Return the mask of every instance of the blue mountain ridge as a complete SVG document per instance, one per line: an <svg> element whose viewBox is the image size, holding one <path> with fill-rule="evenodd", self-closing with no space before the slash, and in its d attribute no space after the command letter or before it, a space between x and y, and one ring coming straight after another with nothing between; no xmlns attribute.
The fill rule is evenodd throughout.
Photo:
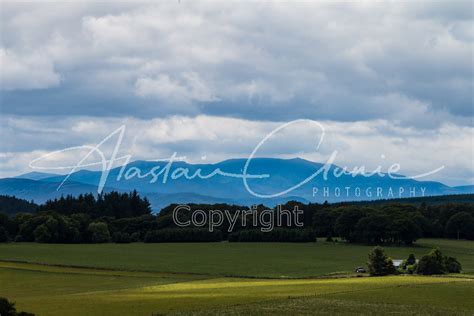
<svg viewBox="0 0 474 316"><path fill-rule="evenodd" d="M41 180L47 178L58 176L58 174L49 173L39 172L33 171L35 172L30 172L14 177L17 178L24 179L37 180Z"/></svg>
<svg viewBox="0 0 474 316"><path fill-rule="evenodd" d="M245 187L241 176L247 159L231 159L212 164L192 164L181 161L173 162L168 171L169 176L165 177L167 162L161 161L134 161L125 166L111 169L104 187L104 192L116 191L125 192L136 190L150 200L153 209L157 211L163 207L172 203L227 203L248 205L261 203L270 206L292 200L304 202L336 202L354 200L367 200L410 197L410 191L417 197L423 196L422 187L425 196L451 194L474 193L474 186L450 187L439 182L429 181L418 181L411 179L392 179L386 175L356 176L345 174L338 177L333 173L338 167L334 165L329 166L326 179L322 172L306 183L286 194L269 198L257 197L249 193ZM96 193L101 171L81 170L71 174L60 190L55 190L64 179L65 175L41 176L35 179L27 179L27 175L23 175L19 178L8 178L0 179L0 194L13 195L40 203L66 194L77 195L83 193ZM323 167L323 164L301 159L254 158L248 166L247 175L268 175L267 178L248 178L248 184L251 190L261 195L272 195L297 185ZM198 171L202 177L191 177ZM154 183L152 171L157 175ZM183 175L186 170L187 176ZM218 173L206 178L216 172Z"/></svg>

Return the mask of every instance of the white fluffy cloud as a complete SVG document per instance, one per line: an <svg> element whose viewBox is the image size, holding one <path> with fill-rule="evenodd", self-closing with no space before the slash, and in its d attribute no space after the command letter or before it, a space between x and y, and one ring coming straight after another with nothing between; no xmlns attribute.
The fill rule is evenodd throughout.
<svg viewBox="0 0 474 316"><path fill-rule="evenodd" d="M181 82L173 80L168 75L160 75L155 79L144 77L146 78L138 78L135 84L135 93L142 97L154 97L168 101L187 104L195 101L200 102L210 102L219 100L214 96L214 92L200 79L198 74L194 73L186 73L181 76L182 80Z"/></svg>
<svg viewBox="0 0 474 316"><path fill-rule="evenodd" d="M52 61L38 53L31 53L25 56L17 55L13 52L6 49L0 48L0 66L1 70L0 83L1 87L6 90L27 89L40 89L52 87L59 85L60 81L60 75L54 71L54 69Z"/></svg>
<svg viewBox="0 0 474 316"><path fill-rule="evenodd" d="M174 153L190 162L214 162L235 157L247 157L262 139L282 123L262 122L239 119L200 115L194 118L178 116L145 120L133 118L111 118L105 119L89 117L73 118L57 118L11 117L1 121L1 134L8 138L15 138L16 142L1 149L0 168L4 176L29 171L28 165L30 161L48 152L74 146L97 144L122 125L126 127L124 139L120 147L119 155L132 155L132 160L144 159L149 160L169 158ZM407 127L398 127L385 120L376 121L351 123L347 122L320 121L326 133L321 146L317 151L316 146L322 134L318 125L312 122L306 121L291 125L273 136L259 149L258 156L290 158L301 157L315 161L325 162L334 150L338 152L335 163L350 169L359 166L363 166L372 171L380 165L386 172L391 164L397 163L401 165L401 174L414 175L445 167L442 171L428 178L451 184L465 184L474 182L474 173L472 145L473 128L446 124L428 133ZM78 162L78 152L57 156L57 164L73 164ZM101 147L104 152L110 154L117 138Z"/></svg>

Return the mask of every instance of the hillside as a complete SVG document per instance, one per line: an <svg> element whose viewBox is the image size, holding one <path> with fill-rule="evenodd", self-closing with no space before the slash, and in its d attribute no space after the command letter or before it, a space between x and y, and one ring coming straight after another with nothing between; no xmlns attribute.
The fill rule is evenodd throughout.
<svg viewBox="0 0 474 316"><path fill-rule="evenodd" d="M307 203L358 201L365 201L428 196L436 196L450 194L467 194L473 192L473 186L451 187L435 181L418 181L406 178L394 179L385 175L373 175L369 176L345 174L337 175L338 167L333 165L323 169L323 165L302 159L288 159L258 158L251 161L247 170L248 177L246 189L242 176L246 159L232 159L213 164L192 164L180 161L169 164L165 162L135 161L124 167L118 167L110 170L103 192L117 191L124 192L136 190L142 195L148 197L155 212L171 203L234 203L243 205L262 204L271 206L291 200ZM49 199L71 194L96 193L101 173L97 171L81 170L70 175L62 187L58 189L65 176L60 175L34 174L31 179L26 179L24 175L19 178L0 179L0 194L13 195L41 203ZM252 189L255 195L250 194L247 189ZM283 191L289 191L284 194L276 194ZM311 179L304 181L313 175Z"/></svg>

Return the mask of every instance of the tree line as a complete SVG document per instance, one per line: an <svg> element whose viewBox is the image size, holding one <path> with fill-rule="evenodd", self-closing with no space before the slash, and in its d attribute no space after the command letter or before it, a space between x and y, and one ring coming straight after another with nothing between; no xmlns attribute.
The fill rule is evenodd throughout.
<svg viewBox="0 0 474 316"><path fill-rule="evenodd" d="M0 213L6 214L13 215L20 212L33 212L37 211L38 207L35 203L21 199L12 196L4 195L0 195Z"/></svg>
<svg viewBox="0 0 474 316"><path fill-rule="evenodd" d="M304 204L297 202L288 202L280 208L284 210L292 210L295 206L304 211L302 217L303 227L294 227L283 220L282 225L269 232L262 232L259 226L244 227L238 217L232 231L229 231L229 223L224 222L222 226L212 232L202 227L192 227L183 228L176 226L172 216L176 205L169 205L155 215L151 212L150 203L135 191L128 193L111 192L95 196L91 194L61 197L29 209L31 205L8 199L8 205L19 205L9 214L0 214L0 241L21 241L51 243L92 243L111 242L124 243L140 241L145 242L198 242L215 241L244 242L263 241L300 242L315 242L317 237L324 237L331 241L338 238L355 243L378 244L410 244L422 237L430 237L464 239L474 239L474 203L448 203L429 205L423 203L416 205L398 203L372 204L364 205L359 203L329 204ZM189 204L189 211L180 212L181 220L189 220L197 210L226 210L233 215L239 210L249 210L246 206L222 204ZM258 205L254 217L267 209L264 205ZM275 208L272 216L277 217L279 210ZM24 205L29 205L27 209L23 209ZM252 217L247 222L252 223Z"/></svg>
<svg viewBox="0 0 474 316"><path fill-rule="evenodd" d="M313 217L313 226L318 236L338 236L350 242L357 242L373 244L394 243L398 244L403 243L408 245L422 237L452 238L459 239L474 239L474 203L448 203L429 206L423 203L418 206L398 203L373 206L346 205L333 207L329 206L315 211Z"/></svg>

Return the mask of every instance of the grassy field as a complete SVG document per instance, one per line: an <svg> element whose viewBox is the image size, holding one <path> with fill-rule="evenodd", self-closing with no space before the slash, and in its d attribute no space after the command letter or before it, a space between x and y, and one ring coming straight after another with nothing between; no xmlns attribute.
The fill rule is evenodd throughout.
<svg viewBox="0 0 474 316"><path fill-rule="evenodd" d="M293 314L297 310L301 313L312 314L316 311L330 311L340 314L353 314L356 308L362 313L392 311L408 314L437 313L446 315L471 314L474 310L474 278L463 278L408 276L321 279L296 279L292 280L229 278L180 274L168 274L52 267L31 264L9 263L1 262L0 266L1 294L16 301L19 309L33 311L39 315L149 315L153 313L240 314L258 313L263 314Z"/></svg>
<svg viewBox="0 0 474 316"><path fill-rule="evenodd" d="M366 264L368 252L374 247L362 245L351 245L344 243L333 243L319 242L302 244L282 243L187 243L165 244L82 244L78 245L22 243L0 244L0 260L11 259L37 263L43 263L113 269L164 272L210 274L222 276L289 277L306 277L319 276L337 272L351 272L355 267ZM454 256L461 262L466 273L474 273L474 241L463 241L427 239L419 241L414 247L386 247L386 253L394 259L406 259L411 252L419 258L433 247L439 247L444 254Z"/></svg>
<svg viewBox="0 0 474 316"><path fill-rule="evenodd" d="M16 301L18 309L34 312L38 315L127 315L184 314L210 315L287 314L368 314L379 315L383 313L411 315L472 315L474 311L474 276L470 274L444 277L404 276L380 277L308 278L343 271L351 271L355 265L364 265L370 246L321 243L313 244L241 244L223 243L201 244L124 244L82 245L4 244L0 246L0 295ZM474 243L464 241L422 240L416 248L394 247L386 248L388 254L395 258L404 258L411 252L420 255L427 252L433 245L439 246L443 252L457 257L471 274L474 270ZM23 260L29 263L9 262L1 260ZM239 275L248 277L226 277L226 275ZM292 277L285 280L282 276Z"/></svg>

